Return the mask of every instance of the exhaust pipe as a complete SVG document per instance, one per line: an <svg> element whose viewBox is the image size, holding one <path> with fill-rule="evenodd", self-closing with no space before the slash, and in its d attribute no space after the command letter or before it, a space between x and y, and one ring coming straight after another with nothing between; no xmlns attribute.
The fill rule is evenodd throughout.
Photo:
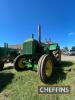
<svg viewBox="0 0 75 100"><path fill-rule="evenodd" d="M40 47L41 39L41 27L39 23L38 28L38 41Z"/></svg>

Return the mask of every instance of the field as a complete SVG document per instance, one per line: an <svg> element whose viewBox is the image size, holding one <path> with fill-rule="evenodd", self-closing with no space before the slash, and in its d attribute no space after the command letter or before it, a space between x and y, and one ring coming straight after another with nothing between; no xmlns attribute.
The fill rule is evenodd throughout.
<svg viewBox="0 0 75 100"><path fill-rule="evenodd" d="M49 84L43 84L39 78L38 74L37 73L37 72L29 70L27 71L18 72L11 66L4 67L4 69L1 73L0 71L0 100L75 100L75 95L74 97L75 91L75 61L62 61L61 64L57 70L56 68L56 71L53 76L49 83ZM71 95L65 95L67 96L62 95L58 96L58 95L51 96L53 95L39 95L38 92L38 86L43 85L48 85L50 84L55 85L54 84L66 85L70 85L71 87Z"/></svg>

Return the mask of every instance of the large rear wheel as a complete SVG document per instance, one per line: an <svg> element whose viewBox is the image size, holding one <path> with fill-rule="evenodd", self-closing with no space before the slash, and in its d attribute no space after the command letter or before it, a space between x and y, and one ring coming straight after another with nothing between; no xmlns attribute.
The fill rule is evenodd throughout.
<svg viewBox="0 0 75 100"><path fill-rule="evenodd" d="M48 55L44 55L44 57L43 55L41 59L40 57L41 61L39 60L41 62L38 62L38 65L41 65L39 67L39 71L40 79L45 83L49 82L53 72L53 62L52 57L51 57Z"/></svg>
<svg viewBox="0 0 75 100"><path fill-rule="evenodd" d="M17 71L21 71L27 68L25 61L26 63L25 55L19 55L19 56L15 58L14 62L14 66Z"/></svg>

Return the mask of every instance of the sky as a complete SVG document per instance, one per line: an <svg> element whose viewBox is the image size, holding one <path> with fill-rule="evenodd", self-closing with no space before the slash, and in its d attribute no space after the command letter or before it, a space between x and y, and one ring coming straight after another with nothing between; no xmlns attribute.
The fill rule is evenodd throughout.
<svg viewBox="0 0 75 100"><path fill-rule="evenodd" d="M41 24L41 35L42 41L48 40L51 39L51 41L58 43L59 43L60 47L62 48L66 46L70 47L69 48L74 45L75 45L75 0L0 0L0 46L3 46L4 42L6 42L10 44L21 44L27 39L31 37L32 33L33 33L36 40L38 37L38 24Z"/></svg>

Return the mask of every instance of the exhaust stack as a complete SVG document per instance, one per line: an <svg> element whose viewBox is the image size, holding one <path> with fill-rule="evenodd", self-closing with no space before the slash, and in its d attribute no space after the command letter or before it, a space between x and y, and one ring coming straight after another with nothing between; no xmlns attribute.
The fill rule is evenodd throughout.
<svg viewBox="0 0 75 100"><path fill-rule="evenodd" d="M41 40L41 27L39 23L38 28L38 42L40 46Z"/></svg>
<svg viewBox="0 0 75 100"><path fill-rule="evenodd" d="M8 48L8 43L4 43L4 48Z"/></svg>

